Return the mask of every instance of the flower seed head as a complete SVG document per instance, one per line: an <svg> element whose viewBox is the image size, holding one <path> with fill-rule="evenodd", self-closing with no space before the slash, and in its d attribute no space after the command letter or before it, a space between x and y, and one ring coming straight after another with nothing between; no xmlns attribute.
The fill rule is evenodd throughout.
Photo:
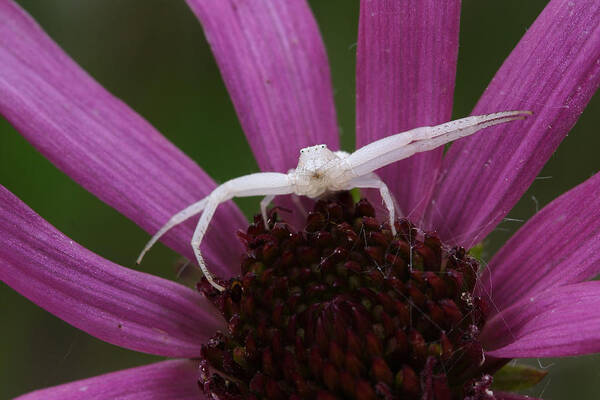
<svg viewBox="0 0 600 400"><path fill-rule="evenodd" d="M328 399L351 398L356 399L433 398L437 399L494 398L489 388L491 377L482 371L483 351L477 337L484 322L483 301L472 294L479 265L462 248L445 247L435 235L421 232L407 220L396 221L397 235L393 235L388 225L377 221L373 207L365 198L355 203L349 193L344 192L317 202L302 231L296 231L271 212L270 229L266 230L259 215L240 237L246 246L239 277L222 283L228 289L221 293L204 281L197 286L218 308L228 323L226 332L219 333L203 347L200 383L205 393L213 393L220 399L302 399L307 398Z"/></svg>

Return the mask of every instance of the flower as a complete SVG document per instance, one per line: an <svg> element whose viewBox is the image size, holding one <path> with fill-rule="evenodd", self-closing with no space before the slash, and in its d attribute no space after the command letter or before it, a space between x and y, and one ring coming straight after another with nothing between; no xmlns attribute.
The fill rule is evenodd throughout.
<svg viewBox="0 0 600 400"><path fill-rule="evenodd" d="M600 82L598 5L593 2L552 0L497 73L473 112L480 113L514 109L532 109L536 117L455 143L443 157L441 150L421 155L380 171L405 211L426 230L435 230L446 244L472 247L488 234L516 202L574 123ZM47 158L84 187L152 233L172 214L216 187L207 175L129 108L110 95L74 64L12 0L0 1L1 113ZM4 188L0 193L0 229L2 233L0 273L3 281L29 299L73 325L108 342L131 349L176 358L196 358L203 344L224 324L206 298L175 283L120 267L70 241ZM476 294L488 299L492 306L480 337L488 358L560 356L598 352L598 284L586 281L598 273L597 244L598 174L552 202L526 224L491 261L479 279ZM295 165L296 149L317 143L339 146L326 56L314 21L304 2L209 2L188 0L204 28L245 131L262 170L283 170ZM448 2L442 7L425 2L401 3L362 1L357 72L357 141L360 145L390 133L450 119L458 38L459 2ZM194 362L174 360L31 393L28 398L111 397L133 393L146 397L183 398L197 396ZM226 279L235 274L237 249L231 249L233 232L245 224L239 211L230 203L219 212L203 250L212 271ZM166 244L190 257L188 224L165 236ZM497 399L512 397L495 393Z"/></svg>

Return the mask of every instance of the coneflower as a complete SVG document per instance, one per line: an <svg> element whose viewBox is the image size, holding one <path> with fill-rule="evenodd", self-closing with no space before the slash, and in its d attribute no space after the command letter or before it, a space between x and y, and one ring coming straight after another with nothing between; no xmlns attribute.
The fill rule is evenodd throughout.
<svg viewBox="0 0 600 400"><path fill-rule="evenodd" d="M535 116L517 123L490 128L488 133L458 141L444 155L442 150L423 154L379 171L406 214L397 221L397 236L377 217L373 199L356 202L345 192L318 200L304 221L295 207L273 209L269 231L256 222L249 226L232 202L221 208L202 247L206 260L227 290L219 294L201 281L195 291L176 283L116 265L71 241L4 188L0 188L0 279L19 293L72 325L112 344L174 359L28 393L22 399L175 399L332 398L517 399L524 397L495 389L494 380L508 360L520 357L551 357L593 353L600 351L600 282L588 281L600 271L600 175L596 175L550 203L520 229L483 270L467 250L482 240L510 210L576 121L600 83L600 4L596 1L551 0L504 63L475 107L474 114L510 110L532 110ZM195 164L136 113L105 90L71 60L13 0L0 0L0 113L59 169L152 234L174 213L208 194L216 184ZM269 171L285 171L296 164L298 149L319 143L340 148L327 57L315 22L305 1L187 0L201 22L260 168ZM394 133L450 120L458 44L460 2L362 0L359 27L357 81L357 145ZM165 243L189 259L192 224L178 227L164 237ZM508 371L516 383L530 372Z"/></svg>

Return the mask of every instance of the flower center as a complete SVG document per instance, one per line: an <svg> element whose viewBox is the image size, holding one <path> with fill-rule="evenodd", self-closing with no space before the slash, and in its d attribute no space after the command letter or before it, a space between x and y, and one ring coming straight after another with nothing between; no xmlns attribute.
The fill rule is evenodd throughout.
<svg viewBox="0 0 600 400"><path fill-rule="evenodd" d="M397 220L396 225L397 235L393 237L389 225L378 223L373 206L365 198L355 203L349 193L343 192L318 202L308 217L303 231L297 232L284 222L276 222L277 214L271 211L270 230L266 230L259 215L244 233L239 234L248 249L241 264L241 277L221 283L228 288L223 292L217 291L204 280L197 286L218 308L228 323L226 332L219 332L202 348L200 385L203 391L220 399L379 399L405 398L410 399L494 399L489 387L492 378L482 372L484 357L478 336L484 322L483 300L472 295L479 264L461 248L444 246L436 236L420 232L408 220Z"/></svg>

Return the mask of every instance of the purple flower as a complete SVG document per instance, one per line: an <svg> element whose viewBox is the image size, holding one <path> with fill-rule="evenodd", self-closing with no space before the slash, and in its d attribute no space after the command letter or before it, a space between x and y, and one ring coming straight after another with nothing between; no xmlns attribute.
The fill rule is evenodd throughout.
<svg viewBox="0 0 600 400"><path fill-rule="evenodd" d="M470 248L489 234L515 204L576 121L600 83L600 5L595 1L552 0L503 64L475 107L474 114L511 110L533 110L534 118L490 128L487 133L457 141L445 155L441 149L416 156L379 171L410 219L427 230L437 232L444 243ZM23 395L26 399L149 398L202 398L197 386L197 363L203 344L227 325L204 295L169 281L116 265L69 240L3 187L0 191L0 275L2 281L35 303L74 326L112 344L147 353L182 359L160 362ZM12 0L0 0L0 113L44 155L71 178L153 234L172 214L213 191L215 183L195 164L136 113L105 90L84 72ZM480 339L489 361L523 357L547 357L586 354L600 351L600 282L589 280L600 272L600 178L598 174L553 201L533 217L501 248L478 279L475 293L491 305ZM262 171L284 171L296 165L298 149L320 142L338 149L338 136L327 57L315 22L304 1L187 1L203 26L248 139ZM357 142L359 146L392 133L450 120L458 46L460 1L439 2L416 0L400 2L362 0L360 17L357 74ZM238 274L240 248L233 248L235 232L246 224L239 210L231 203L220 206L202 250L211 271L226 279ZM193 260L189 245L193 224L184 224L164 236L164 243ZM520 398L510 394L494 393L497 399Z"/></svg>

